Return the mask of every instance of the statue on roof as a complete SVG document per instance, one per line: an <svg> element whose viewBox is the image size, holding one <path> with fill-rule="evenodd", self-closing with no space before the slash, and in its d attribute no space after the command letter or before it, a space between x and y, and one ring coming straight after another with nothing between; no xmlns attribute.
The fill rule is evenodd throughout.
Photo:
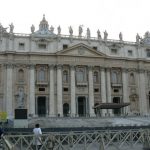
<svg viewBox="0 0 150 150"><path fill-rule="evenodd" d="M148 30L145 34L145 38L149 38L150 36L150 32Z"/></svg>
<svg viewBox="0 0 150 150"><path fill-rule="evenodd" d="M10 26L10 33L13 33L14 27L13 23L12 23L8 26Z"/></svg>
<svg viewBox="0 0 150 150"><path fill-rule="evenodd" d="M0 22L0 33L3 34L1 33L6 33L7 31L6 32L7 28L4 28Z"/></svg>
<svg viewBox="0 0 150 150"><path fill-rule="evenodd" d="M122 41L123 41L123 36L121 32L119 34L119 40Z"/></svg>
<svg viewBox="0 0 150 150"><path fill-rule="evenodd" d="M140 41L140 37L138 33L137 32L136 39L136 43L139 43Z"/></svg>
<svg viewBox="0 0 150 150"><path fill-rule="evenodd" d="M87 28L87 38L90 38L91 36L90 30L91 29Z"/></svg>
<svg viewBox="0 0 150 150"><path fill-rule="evenodd" d="M69 28L69 32L72 37L73 34L73 30L71 26Z"/></svg>
<svg viewBox="0 0 150 150"><path fill-rule="evenodd" d="M108 34L106 30L104 32L104 40L107 40Z"/></svg>
<svg viewBox="0 0 150 150"><path fill-rule="evenodd" d="M54 30L54 27L52 26L51 25L50 30L53 34Z"/></svg>
<svg viewBox="0 0 150 150"><path fill-rule="evenodd" d="M79 28L79 37L81 37L82 36L83 28L82 29L83 25L80 25Z"/></svg>
<svg viewBox="0 0 150 150"><path fill-rule="evenodd" d="M35 30L35 27L32 23L31 30L32 34L33 34Z"/></svg>
<svg viewBox="0 0 150 150"><path fill-rule="evenodd" d="M99 28L97 31L97 37L100 41L101 37L101 34Z"/></svg>
<svg viewBox="0 0 150 150"><path fill-rule="evenodd" d="M57 28L58 34L59 36L61 33L61 29L60 24Z"/></svg>

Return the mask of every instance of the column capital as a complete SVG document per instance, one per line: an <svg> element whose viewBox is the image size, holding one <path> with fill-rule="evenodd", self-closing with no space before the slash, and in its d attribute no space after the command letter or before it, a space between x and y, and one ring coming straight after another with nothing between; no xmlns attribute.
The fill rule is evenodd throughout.
<svg viewBox="0 0 150 150"><path fill-rule="evenodd" d="M88 65L88 70L93 70L94 66Z"/></svg>
<svg viewBox="0 0 150 150"><path fill-rule="evenodd" d="M75 70L75 65L70 65L70 69L73 70Z"/></svg>
<svg viewBox="0 0 150 150"><path fill-rule="evenodd" d="M100 65L100 70L103 71L105 71L105 67L101 67Z"/></svg>
<svg viewBox="0 0 150 150"><path fill-rule="evenodd" d="M128 68L122 68L122 72L128 73L126 72L128 72Z"/></svg>
<svg viewBox="0 0 150 150"><path fill-rule="evenodd" d="M144 69L139 69L138 72L141 73L145 73L147 71Z"/></svg>
<svg viewBox="0 0 150 150"><path fill-rule="evenodd" d="M48 64L48 65L50 69L54 69L55 65L53 64Z"/></svg>
<svg viewBox="0 0 150 150"><path fill-rule="evenodd" d="M11 69L13 69L15 66L15 64L7 63L8 64L4 64L4 67Z"/></svg>
<svg viewBox="0 0 150 150"><path fill-rule="evenodd" d="M26 66L30 69L34 69L35 68L35 64L30 64Z"/></svg>
<svg viewBox="0 0 150 150"><path fill-rule="evenodd" d="M62 66L64 65L60 64L55 65L57 66L57 69L62 69Z"/></svg>

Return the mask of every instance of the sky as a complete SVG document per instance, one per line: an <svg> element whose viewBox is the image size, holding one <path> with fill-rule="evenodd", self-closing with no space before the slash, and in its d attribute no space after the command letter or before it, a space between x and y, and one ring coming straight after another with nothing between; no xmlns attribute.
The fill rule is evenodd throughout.
<svg viewBox="0 0 150 150"><path fill-rule="evenodd" d="M14 25L14 33L31 33L30 28L32 24L35 26L35 30L39 30L39 24L43 17L43 14L45 14L45 17L48 22L50 27L51 25L55 28L54 32L57 33L57 28L60 24L61 30L61 34L69 35L68 27L71 25L73 29L73 34L78 36L78 29L79 25L83 25L83 37L86 33L87 28L89 28L91 32L91 37L96 37L98 28L101 33L102 37L105 30L108 32L108 39L119 39L119 33L122 32L123 36L123 40L128 41L135 41L136 34L139 33L139 35L143 37L146 31L150 31L150 0L41 0L43 1L37 0L0 0L0 22L4 27L8 27L12 22Z"/></svg>

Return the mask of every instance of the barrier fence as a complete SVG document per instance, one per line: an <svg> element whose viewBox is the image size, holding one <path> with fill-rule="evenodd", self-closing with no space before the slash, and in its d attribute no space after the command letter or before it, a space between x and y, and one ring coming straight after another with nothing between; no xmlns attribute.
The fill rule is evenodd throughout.
<svg viewBox="0 0 150 150"><path fill-rule="evenodd" d="M72 132L67 132L63 133L59 132L44 133L41 137L42 141L42 146L38 149L42 150L126 150L135 150L133 149L140 150L150 150L150 129L132 129L130 130L108 130L92 131ZM25 135L6 135L1 139L2 145L1 149L6 150L37 150L38 148L37 145L33 145L34 141L35 138L33 134L27 134Z"/></svg>

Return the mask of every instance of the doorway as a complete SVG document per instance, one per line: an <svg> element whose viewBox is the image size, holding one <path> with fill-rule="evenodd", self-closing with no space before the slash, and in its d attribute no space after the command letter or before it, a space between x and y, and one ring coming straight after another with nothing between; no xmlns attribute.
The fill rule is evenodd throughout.
<svg viewBox="0 0 150 150"><path fill-rule="evenodd" d="M78 107L77 105L78 109L78 113L79 117L85 117L87 112L86 111L86 98L84 97L78 97Z"/></svg>
<svg viewBox="0 0 150 150"><path fill-rule="evenodd" d="M46 97L44 96L39 96L37 100L37 113L39 117L43 117L46 116Z"/></svg>
<svg viewBox="0 0 150 150"><path fill-rule="evenodd" d="M119 108L115 108L117 109L113 109L114 116L115 115L120 115L121 113L121 109ZM114 97L113 99L113 103L120 103L120 97Z"/></svg>

